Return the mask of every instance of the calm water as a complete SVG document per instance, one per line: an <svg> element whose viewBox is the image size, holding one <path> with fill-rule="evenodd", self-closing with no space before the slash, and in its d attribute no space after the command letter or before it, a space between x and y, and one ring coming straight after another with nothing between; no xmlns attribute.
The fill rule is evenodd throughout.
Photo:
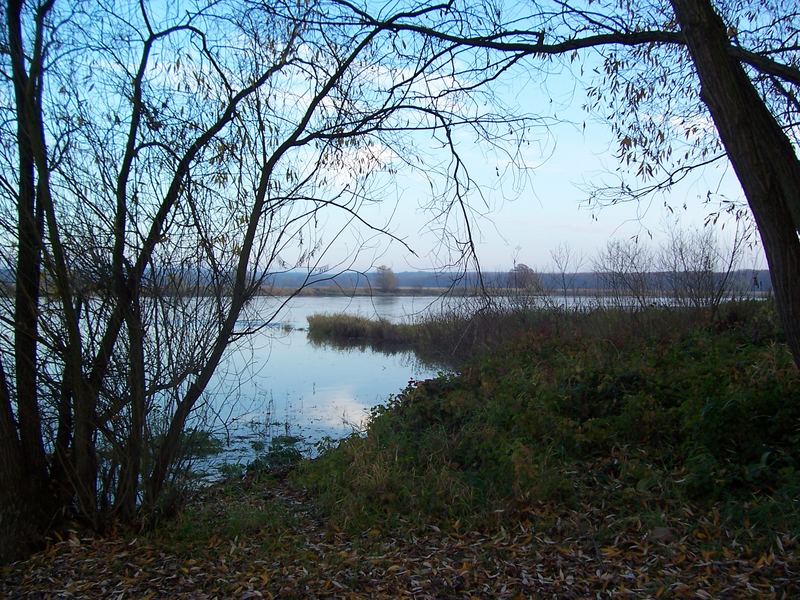
<svg viewBox="0 0 800 600"><path fill-rule="evenodd" d="M258 298L241 319L242 326L256 327L265 323L269 324L232 351L220 366L208 390L207 398L206 425L227 443L226 451L212 462L246 463L254 458L253 442L269 443L272 436L286 434L302 436L309 445L325 437L339 438L361 428L370 408L386 401L389 395L397 393L407 385L410 379L423 379L435 376L438 369L421 364L412 353L385 354L357 349L344 351L312 345L307 339L307 316L316 313L344 312L373 318L382 317L396 322L415 317L439 306L439 299L434 297L327 297L323 298L301 297L292 300L272 318L279 306L279 300L272 298Z"/></svg>

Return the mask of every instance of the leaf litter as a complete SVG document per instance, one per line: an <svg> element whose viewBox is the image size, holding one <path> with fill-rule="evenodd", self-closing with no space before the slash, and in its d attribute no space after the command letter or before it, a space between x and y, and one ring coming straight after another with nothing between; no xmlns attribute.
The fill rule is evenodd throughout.
<svg viewBox="0 0 800 600"><path fill-rule="evenodd" d="M252 484L235 502L253 513L278 510L284 517L243 528L234 536L217 525L229 512L231 497L220 485L209 489L193 504L215 515L195 539L177 543L178 536L167 525L162 533L137 536L118 532L101 537L74 530L29 559L3 568L0 572L0 596L11 598L236 598L243 600L266 598L696 598L800 598L800 560L796 534L777 534L770 545L744 528L731 532L721 525L717 508L684 508L659 527L647 527L641 519L629 518L608 530L615 517L601 507L586 504L570 509L539 503L504 518L500 526L484 531L461 531L458 522L447 528L397 528L385 531L375 527L358 535L342 531L320 514L309 497L286 481L270 481Z"/></svg>

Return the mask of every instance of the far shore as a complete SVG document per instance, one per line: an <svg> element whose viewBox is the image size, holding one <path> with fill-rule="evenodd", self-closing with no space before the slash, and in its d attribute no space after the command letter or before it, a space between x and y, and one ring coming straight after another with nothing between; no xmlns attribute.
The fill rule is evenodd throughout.
<svg viewBox="0 0 800 600"><path fill-rule="evenodd" d="M428 297L432 296L465 297L477 297L484 296L497 297L512 296L531 298L537 297L562 298L599 298L614 297L664 299L672 296L668 291L647 291L637 294L621 292L613 289L588 288L560 289L551 288L542 290L530 290L518 288L496 287L487 287L483 289L472 287L399 287L390 291L367 287L348 288L335 286L327 286L321 287L310 286L299 289L285 287L262 287L254 293L256 297L405 297ZM763 299L771 297L771 291L755 290L746 290L730 295L724 299ZM179 290L164 294L166 296L197 297L199 298L211 295L195 288ZM0 296L10 297L13 293L13 287L0 288ZM141 291L144 297L153 296L152 290L145 288ZM55 298L56 295L45 292L44 297Z"/></svg>
<svg viewBox="0 0 800 600"><path fill-rule="evenodd" d="M418 287L399 287L389 292L367 287L349 288L327 286L325 287L307 287L297 291L290 288L263 288L257 292L255 296L287 297L291 296L312 297L397 297L431 296L476 297L485 295L494 296L519 296L563 298L565 296L572 298L588 298L617 296L621 295L618 290L584 288L564 290L552 289L532 291L514 288L487 288L483 290L476 288ZM745 297L757 299L769 297L771 293L757 290L743 293ZM640 295L649 298L667 298L671 294L664 292L647 292ZM632 294L621 294L625 296L635 296Z"/></svg>

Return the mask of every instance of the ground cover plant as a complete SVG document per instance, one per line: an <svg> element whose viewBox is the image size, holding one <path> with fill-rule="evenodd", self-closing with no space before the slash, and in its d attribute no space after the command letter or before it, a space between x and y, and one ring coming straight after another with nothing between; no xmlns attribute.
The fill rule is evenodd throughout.
<svg viewBox="0 0 800 600"><path fill-rule="evenodd" d="M485 525L501 513L533 511L539 501L573 506L592 500L600 490L614 507L632 515L652 512L656 524L663 502L712 504L719 501L725 517L790 531L798 527L800 436L800 378L775 328L770 303L739 303L725 306L716 320L707 323L682 311L655 309L637 315L611 311L547 319L497 350L470 361L460 374L414 384L374 412L365 436L354 436L301 470L298 479L315 493L341 526L359 529L402 519L446 527L458 522ZM641 327L643 320L660 320L661 327Z"/></svg>
<svg viewBox="0 0 800 600"><path fill-rule="evenodd" d="M112 531L102 537L75 529L53 540L46 551L0 571L0 594L16 597L80 596L269 597L560 597L793 597L800 593L800 473L800 377L775 326L774 310L767 301L725 305L712 322L698 313L652 309L645 314L617 312L541 317L536 326L461 365L458 372L414 384L374 411L366 431L320 449L321 455L290 472L264 465L297 461L294 438L283 439L242 476L202 491L178 517L149 532ZM651 319L662 327L642 328Z"/></svg>

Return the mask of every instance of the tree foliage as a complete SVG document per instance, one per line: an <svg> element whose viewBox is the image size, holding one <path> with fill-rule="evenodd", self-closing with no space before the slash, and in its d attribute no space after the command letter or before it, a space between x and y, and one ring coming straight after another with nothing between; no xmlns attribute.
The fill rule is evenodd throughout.
<svg viewBox="0 0 800 600"><path fill-rule="evenodd" d="M517 263L508 274L508 283L509 287L531 293L540 293L544 288L543 284L539 275L535 270L523 263Z"/></svg>
<svg viewBox="0 0 800 600"><path fill-rule="evenodd" d="M0 301L4 325L0 351L0 559L9 559L63 518L77 518L98 529L114 519L131 522L163 513L181 481L182 443L207 401L207 388L229 345L251 333L250 301L270 273L300 267L308 271L307 284L318 276L322 258L335 239L349 234L356 243L387 232L386 223L370 223L361 209L380 198L379 190L398 169L419 170L423 160L412 144L414 134L430 138L443 152L425 157L424 177L457 182L433 199L443 219L464 224L470 180L452 142L453 130L466 125L489 144L516 142L520 129L508 133L506 119L479 108L478 89L485 76L475 69L456 76L456 58L419 38L394 31L393 21L423 19L436 8L423 6L385 16L385 24L365 23L339 2L192 1L169 5L120 0L109 3L11 0L4 5L0 139L0 256L14 292ZM458 257L469 253L466 229L450 228Z"/></svg>

